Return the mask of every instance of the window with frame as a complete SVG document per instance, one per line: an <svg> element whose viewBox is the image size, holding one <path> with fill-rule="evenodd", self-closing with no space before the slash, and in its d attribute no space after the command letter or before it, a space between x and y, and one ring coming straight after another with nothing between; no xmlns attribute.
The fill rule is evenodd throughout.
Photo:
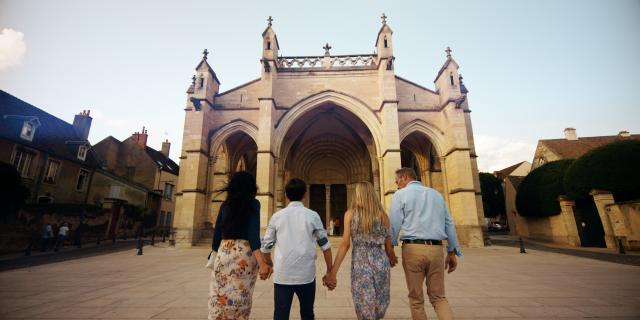
<svg viewBox="0 0 640 320"><path fill-rule="evenodd" d="M12 164L14 165L22 177L30 177L30 168L31 164L34 154L25 150L18 149L15 153Z"/></svg>
<svg viewBox="0 0 640 320"><path fill-rule="evenodd" d="M165 185L163 193L163 198L166 200L172 200L174 185L167 183L165 183Z"/></svg>
<svg viewBox="0 0 640 320"><path fill-rule="evenodd" d="M85 145L80 145L78 151L77 158L84 161L86 158L87 153L88 149L89 148Z"/></svg>
<svg viewBox="0 0 640 320"><path fill-rule="evenodd" d="M89 177L89 171L82 169L80 169L78 176L76 187L76 190L79 191L84 191Z"/></svg>
<svg viewBox="0 0 640 320"><path fill-rule="evenodd" d="M160 214L158 221L158 225L161 226L163 226L165 222L165 211L161 211Z"/></svg>
<svg viewBox="0 0 640 320"><path fill-rule="evenodd" d="M47 164L46 171L44 177L44 182L51 183L55 183L60 169L60 162L56 160L49 160Z"/></svg>
<svg viewBox="0 0 640 320"><path fill-rule="evenodd" d="M25 121L21 130L20 138L25 139L25 140L32 141L35 133L35 125L30 121Z"/></svg>

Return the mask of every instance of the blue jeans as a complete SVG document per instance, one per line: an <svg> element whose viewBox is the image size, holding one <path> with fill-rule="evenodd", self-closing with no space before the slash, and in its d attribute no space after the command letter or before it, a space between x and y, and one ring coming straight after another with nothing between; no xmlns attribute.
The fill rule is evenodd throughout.
<svg viewBox="0 0 640 320"><path fill-rule="evenodd" d="M290 310L294 293L296 294L300 303L300 315L302 320L310 320L314 319L314 313L313 309L315 298L315 293L316 285L315 280L310 283L299 285L285 285L274 283L274 302L275 306L274 311L274 320L289 320Z"/></svg>

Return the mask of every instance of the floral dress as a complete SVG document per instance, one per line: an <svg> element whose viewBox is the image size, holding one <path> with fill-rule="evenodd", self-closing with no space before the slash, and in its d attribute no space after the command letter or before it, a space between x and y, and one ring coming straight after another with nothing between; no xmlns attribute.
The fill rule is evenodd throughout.
<svg viewBox="0 0 640 320"><path fill-rule="evenodd" d="M208 319L224 320L229 319L248 319L251 311L253 290L257 278L258 270L258 264L247 240L222 240L215 260L209 289L208 314Z"/></svg>
<svg viewBox="0 0 640 320"><path fill-rule="evenodd" d="M357 317L359 319L379 319L383 318L390 301L390 263L385 251L384 246L385 240L389 233L388 229L381 225L376 225L371 235L357 234L357 222L355 218L350 228L352 236L352 242L351 289Z"/></svg>

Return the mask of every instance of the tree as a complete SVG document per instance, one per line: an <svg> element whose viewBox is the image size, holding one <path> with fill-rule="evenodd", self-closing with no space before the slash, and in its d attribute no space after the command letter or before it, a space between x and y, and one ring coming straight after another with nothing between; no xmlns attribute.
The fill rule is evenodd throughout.
<svg viewBox="0 0 640 320"><path fill-rule="evenodd" d="M589 194L592 189L599 189L612 192L617 201L640 199L640 140L620 140L591 150L578 159L569 167L564 179L564 186L567 191L568 196L577 200L589 198Z"/></svg>
<svg viewBox="0 0 640 320"><path fill-rule="evenodd" d="M485 217L492 217L492 218L505 213L505 202L504 193L501 180L489 173L479 173L484 213Z"/></svg>
<svg viewBox="0 0 640 320"><path fill-rule="evenodd" d="M572 159L555 161L550 162L531 171L523 180L519 186L516 197L516 205L519 215L527 217L546 217L556 215L560 213L560 208L558 200L558 196L566 194L563 183L563 179L568 168L575 161Z"/></svg>
<svg viewBox="0 0 640 320"><path fill-rule="evenodd" d="M24 205L30 194L29 189L23 185L20 175L14 166L4 162L0 162L0 203L2 204L0 207L0 215L2 220L6 222L8 217L17 213L22 207Z"/></svg>

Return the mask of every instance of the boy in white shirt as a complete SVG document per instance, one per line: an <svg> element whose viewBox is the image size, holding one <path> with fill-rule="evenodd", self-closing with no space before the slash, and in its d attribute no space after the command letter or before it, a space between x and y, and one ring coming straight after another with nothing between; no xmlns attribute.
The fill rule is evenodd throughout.
<svg viewBox="0 0 640 320"><path fill-rule="evenodd" d="M306 208L301 201L304 197L306 192L306 183L300 179L291 179L285 187L287 198L291 201L287 207L277 212L272 216L263 239L261 250L269 265L274 265L274 320L289 319L290 310L294 293L296 294L300 303L300 315L303 320L314 319L313 307L315 299L316 282L315 278L316 272L315 264L316 254L315 243L322 249L328 273L332 267L332 260L331 247L325 230L318 214L314 211ZM266 279L272 270L260 270L261 279ZM271 262L271 250L276 249L274 256L275 264Z"/></svg>

